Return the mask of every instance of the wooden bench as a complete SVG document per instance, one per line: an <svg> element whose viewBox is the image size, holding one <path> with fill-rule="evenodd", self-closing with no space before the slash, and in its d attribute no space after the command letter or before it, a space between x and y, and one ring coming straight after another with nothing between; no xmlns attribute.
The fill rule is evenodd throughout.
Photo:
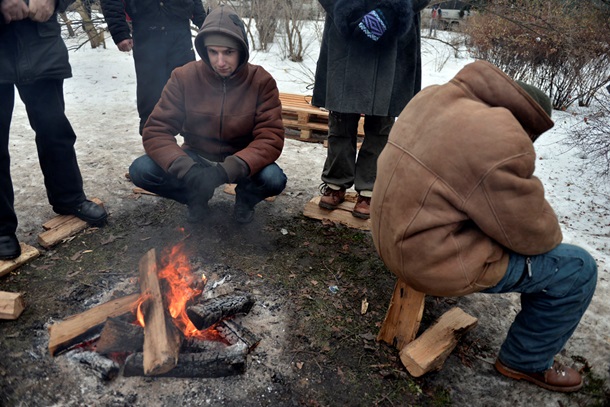
<svg viewBox="0 0 610 407"><path fill-rule="evenodd" d="M314 131L328 134L328 111L311 105L312 96L286 93L280 93L280 98L282 105L282 115L283 123L286 128L296 129L300 131L300 139L307 140L311 138ZM364 118L361 117L358 128L358 136L364 136L364 127L363 129Z"/></svg>
<svg viewBox="0 0 610 407"><path fill-rule="evenodd" d="M401 362L413 377L418 377L431 371L440 369L462 335L476 326L478 320L456 306L445 313L417 339L415 339L419 329L424 309L425 294L415 290L398 278L395 285L393 295L384 321L377 337L377 341L382 341L399 349Z"/></svg>

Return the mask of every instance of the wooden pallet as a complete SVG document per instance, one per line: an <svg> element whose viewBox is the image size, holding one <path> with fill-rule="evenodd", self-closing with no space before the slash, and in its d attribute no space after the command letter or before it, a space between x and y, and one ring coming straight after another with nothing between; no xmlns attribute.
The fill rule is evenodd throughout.
<svg viewBox="0 0 610 407"><path fill-rule="evenodd" d="M338 206L336 210L328 210L320 207L319 202L321 197L317 196L310 200L305 206L303 214L307 217L324 221L328 221L340 223L351 228L363 230L371 230L370 219L362 219L355 217L351 213L354 207L357 197L356 193L352 192L348 192L345 197L345 201Z"/></svg>
<svg viewBox="0 0 610 407"><path fill-rule="evenodd" d="M328 134L328 111L311 105L311 96L286 93L280 93L280 99L282 103L282 116L284 127L292 129L296 129L300 131L300 139L304 140L311 139L313 131ZM364 130L363 126L364 120L362 117L358 127L358 136L364 136Z"/></svg>

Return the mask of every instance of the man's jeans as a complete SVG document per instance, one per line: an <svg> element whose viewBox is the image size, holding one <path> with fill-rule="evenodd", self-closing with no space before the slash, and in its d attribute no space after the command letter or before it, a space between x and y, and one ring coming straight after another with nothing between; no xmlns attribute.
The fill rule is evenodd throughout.
<svg viewBox="0 0 610 407"><path fill-rule="evenodd" d="M137 186L161 196L172 199L184 204L188 203L188 192L185 182L166 172L147 155L135 159L129 169L130 177L133 183ZM236 200L247 205L252 208L263 199L280 194L286 186L287 177L277 164L273 163L263 168L260 172L251 176L237 180L236 195ZM190 150L184 151L197 162L206 167L214 164Z"/></svg>
<svg viewBox="0 0 610 407"><path fill-rule="evenodd" d="M496 293L517 292L521 293L521 308L510 328L498 356L502 363L517 370L527 372L541 372L552 366L555 355L559 353L573 333L591 301L597 283L597 266L591 255L582 248L567 244L562 244L545 254L534 256L527 256L511 253L508 269L504 277L497 285L481 292L486 293Z"/></svg>

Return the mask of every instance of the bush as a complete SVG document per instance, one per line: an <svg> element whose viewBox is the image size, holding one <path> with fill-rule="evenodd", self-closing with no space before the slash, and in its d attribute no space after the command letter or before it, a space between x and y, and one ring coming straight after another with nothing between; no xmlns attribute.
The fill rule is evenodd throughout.
<svg viewBox="0 0 610 407"><path fill-rule="evenodd" d="M610 81L610 5L596 0L571 1L561 0L498 0L486 6L471 18L465 30L470 37L469 47L473 57L486 60L494 64L511 76L538 87L547 93L552 99L554 108L564 110L577 100L581 106L588 106L593 96L599 89Z"/></svg>

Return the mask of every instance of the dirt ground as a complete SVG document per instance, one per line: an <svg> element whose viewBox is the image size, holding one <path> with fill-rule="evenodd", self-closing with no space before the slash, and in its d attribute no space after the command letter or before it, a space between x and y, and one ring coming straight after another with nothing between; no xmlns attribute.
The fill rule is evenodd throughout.
<svg viewBox="0 0 610 407"><path fill-rule="evenodd" d="M402 367L397 350L374 341L388 305L395 280L376 255L370 233L305 218L302 214L304 204L316 194L324 148L320 145L287 140L286 151L279 163L292 177L285 192L274 201L259 204L254 223L241 227L230 220L233 197L218 190L212 202L211 219L196 227L185 223L185 206L161 198L134 194L125 174L127 166L140 152L131 139L124 140L133 147L100 148L92 141L81 141L77 148L88 194L103 199L110 213L108 225L101 229L91 228L60 244L0 280L0 290L23 293L28 307L17 320L0 322L0 405L9 406L477 406L610 406L609 376L589 371L589 356L566 352L562 360L583 369L587 386L577 394L563 395L545 391L529 384L512 381L497 374L493 367L494 358L518 305L515 297L475 295L463 298L427 298L421 331L451 307L458 306L480 319L477 327L462 339L441 370L414 379ZM137 291L138 260L152 247L160 252L184 240L194 268L219 274L236 287L253 293L257 300L252 312L239 320L262 339L258 347L250 354L246 373L237 376L203 379L117 377L107 381L81 359L64 354L52 358L48 351L48 325L118 296ZM33 163L21 162L14 172L17 189L16 205L21 224L17 235L23 241L34 246L42 223L53 216L40 187L39 171L28 171ZM27 123L23 118L16 121L15 143L31 143L25 130ZM360 314L363 298L370 304L365 315Z"/></svg>

